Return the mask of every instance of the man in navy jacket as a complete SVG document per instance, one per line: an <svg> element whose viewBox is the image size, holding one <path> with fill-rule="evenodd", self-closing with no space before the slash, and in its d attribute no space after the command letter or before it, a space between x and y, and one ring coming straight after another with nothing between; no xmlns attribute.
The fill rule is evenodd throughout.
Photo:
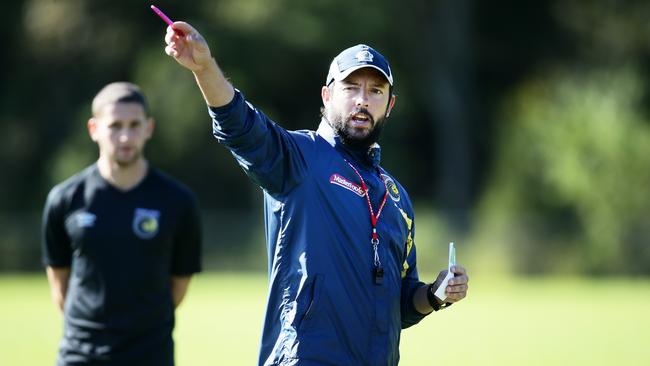
<svg viewBox="0 0 650 366"><path fill-rule="evenodd" d="M388 63L382 55L369 46L359 45L346 49L333 60L321 94L324 106L318 131L288 131L277 125L245 100L244 96L227 81L211 54L207 43L197 31L187 23L177 22L166 31L166 53L193 73L209 109L216 139L228 148L249 177L264 190L270 287L259 359L259 365L396 365L399 360L400 330L417 323L426 315L466 296L468 277L463 266L452 267L453 276L442 300L433 295L447 272L443 270L432 285L421 282L417 274L412 204L404 188L380 166L379 135L394 104L393 77Z"/></svg>

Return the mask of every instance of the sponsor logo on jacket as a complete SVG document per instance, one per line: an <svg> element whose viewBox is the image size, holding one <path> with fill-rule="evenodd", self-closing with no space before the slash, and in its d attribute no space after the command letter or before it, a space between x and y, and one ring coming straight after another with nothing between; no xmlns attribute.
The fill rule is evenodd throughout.
<svg viewBox="0 0 650 366"><path fill-rule="evenodd" d="M335 184L351 191L361 197L365 197L365 193L362 187L348 180L340 175L335 173L331 175L329 179L330 183Z"/></svg>

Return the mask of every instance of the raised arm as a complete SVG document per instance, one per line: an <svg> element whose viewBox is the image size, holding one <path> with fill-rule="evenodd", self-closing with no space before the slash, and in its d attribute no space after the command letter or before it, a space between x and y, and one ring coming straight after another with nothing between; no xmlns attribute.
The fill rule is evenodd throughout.
<svg viewBox="0 0 650 366"><path fill-rule="evenodd" d="M233 99L234 93L233 86L228 82L211 54L209 46L201 34L189 24L184 22L175 22L172 26L168 27L165 38L166 44L165 52L183 66L192 72L207 104L212 107L220 107L226 105ZM174 30L179 30L182 32L174 32Z"/></svg>
<svg viewBox="0 0 650 366"><path fill-rule="evenodd" d="M306 133L290 133L265 116L262 112L246 101L241 93L237 92L226 78L212 56L207 42L197 30L185 22L174 22L167 30L165 52L183 66L193 72L197 83L210 110L210 114L213 121L213 134L218 141L230 150L246 173L253 181L271 194L281 194L287 192L302 181L308 170L307 161L314 157L314 136Z"/></svg>

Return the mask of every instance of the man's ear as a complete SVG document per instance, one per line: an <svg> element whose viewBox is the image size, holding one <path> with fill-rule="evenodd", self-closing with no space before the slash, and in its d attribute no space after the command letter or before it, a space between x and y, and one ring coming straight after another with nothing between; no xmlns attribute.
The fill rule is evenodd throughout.
<svg viewBox="0 0 650 366"><path fill-rule="evenodd" d="M396 99L396 95L394 94L392 94L387 109L385 116L388 118L395 104Z"/></svg>
<svg viewBox="0 0 650 366"><path fill-rule="evenodd" d="M323 104L323 105L327 107L327 106L331 100L331 91L329 87L327 86L323 86L321 90L321 96Z"/></svg>
<svg viewBox="0 0 650 366"><path fill-rule="evenodd" d="M151 138L155 129L155 120L151 117L147 119L147 128L146 126L147 132L147 139Z"/></svg>
<svg viewBox="0 0 650 366"><path fill-rule="evenodd" d="M98 120L94 117L93 117L88 120L87 124L87 128L89 135L92 140L92 141L97 142L96 133Z"/></svg>

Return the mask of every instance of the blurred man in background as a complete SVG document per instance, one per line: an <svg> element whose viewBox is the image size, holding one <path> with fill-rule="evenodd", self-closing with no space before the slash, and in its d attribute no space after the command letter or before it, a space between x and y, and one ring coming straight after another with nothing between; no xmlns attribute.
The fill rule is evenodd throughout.
<svg viewBox="0 0 650 366"><path fill-rule="evenodd" d="M192 275L201 269L201 232L197 202L189 189L151 166L143 155L144 147L154 131L154 122L149 113L145 97L136 85L124 81L106 85L92 101L92 116L87 125L90 136L100 149L97 162L52 189L45 205L42 227L43 239L43 258L53 299L64 315L64 330L56 365L174 365L174 354L172 334L175 320L174 312L185 296Z"/></svg>
<svg viewBox="0 0 650 366"><path fill-rule="evenodd" d="M443 299L436 298L434 293L447 273L443 270L434 284L419 282L417 271L412 204L404 188L380 166L380 152L377 140L394 104L393 77L386 59L370 46L358 45L345 50L334 59L321 92L323 104L322 119L317 131L287 131L270 120L227 81L211 54L207 43L195 29L186 23L176 21L166 34L166 53L192 72L209 108L215 137L230 150L250 178L264 189L270 288L259 359L259 365L396 365L399 360L399 342L401 329L418 323L425 315L466 297L468 277L463 266L451 267L455 277L450 281Z"/></svg>

